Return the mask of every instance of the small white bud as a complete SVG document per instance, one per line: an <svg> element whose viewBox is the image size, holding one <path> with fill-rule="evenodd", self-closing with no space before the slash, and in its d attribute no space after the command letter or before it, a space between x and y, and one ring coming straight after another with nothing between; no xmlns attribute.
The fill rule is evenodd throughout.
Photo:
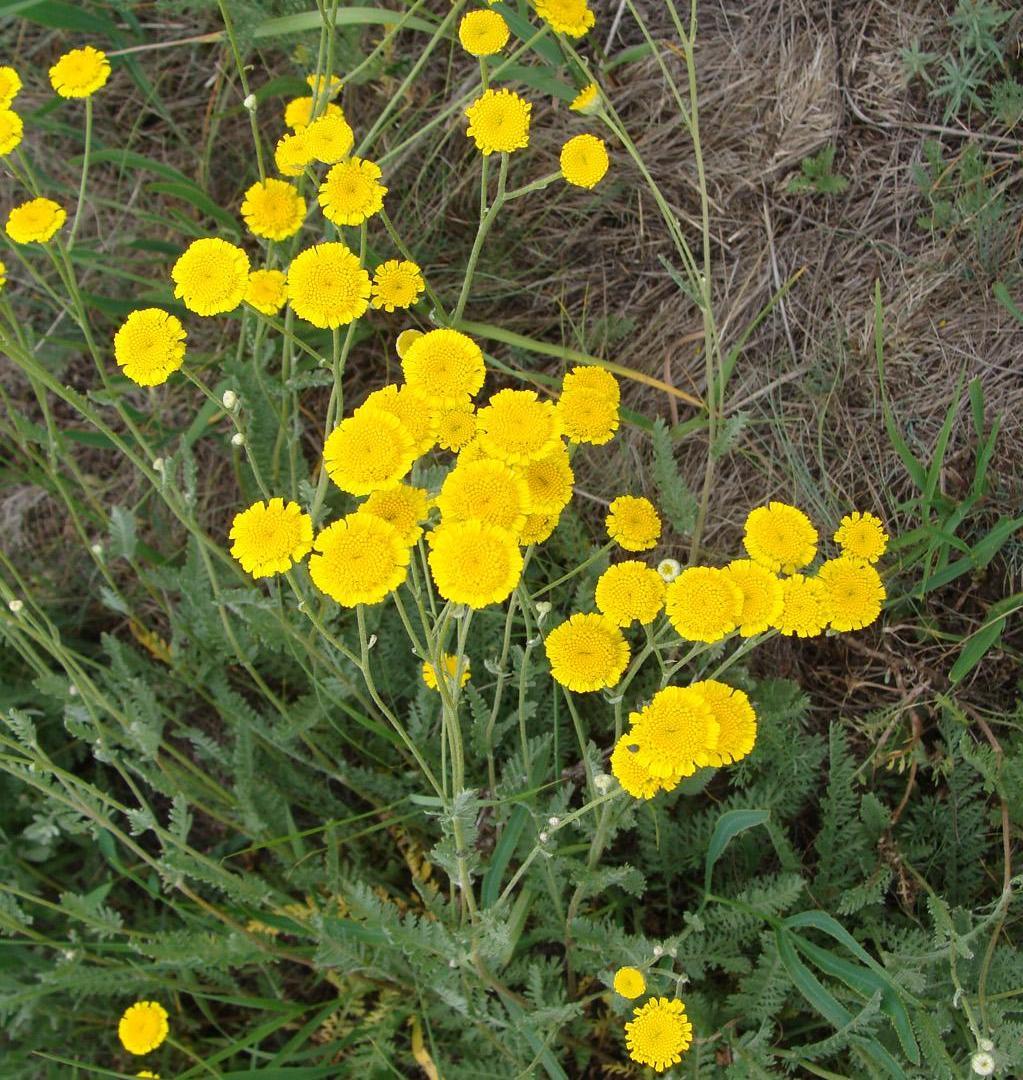
<svg viewBox="0 0 1023 1080"><path fill-rule="evenodd" d="M243 107L247 110L254 113L257 107L257 100L254 94L248 94L243 101Z"/></svg>
<svg viewBox="0 0 1023 1080"><path fill-rule="evenodd" d="M537 619L540 624L550 615L552 608L552 603L548 601L541 601L536 604Z"/></svg>
<svg viewBox="0 0 1023 1080"><path fill-rule="evenodd" d="M234 409L238 401L238 396L235 391L228 389L222 394L222 402L224 409L229 411Z"/></svg>
<svg viewBox="0 0 1023 1080"><path fill-rule="evenodd" d="M166 463L163 458L155 458L152 463L152 468L159 473L164 473Z"/></svg>
<svg viewBox="0 0 1023 1080"><path fill-rule="evenodd" d="M990 1076L994 1073L996 1065L994 1058L990 1053L981 1051L974 1054L971 1059L971 1068L974 1074L984 1077Z"/></svg>
<svg viewBox="0 0 1023 1080"><path fill-rule="evenodd" d="M450 958L448 964L449 962L449 968L455 969L458 965L458 961L454 958Z"/></svg>
<svg viewBox="0 0 1023 1080"><path fill-rule="evenodd" d="M655 945L653 948L653 956L656 958L662 957L664 949L659 945Z"/></svg>
<svg viewBox="0 0 1023 1080"><path fill-rule="evenodd" d="M24 607L23 601L19 599L11 599L8 603L8 607L12 614L18 615Z"/></svg>
<svg viewBox="0 0 1023 1080"><path fill-rule="evenodd" d="M664 581L669 583L675 580L681 572L681 565L676 559L666 558L659 563L657 567L657 571Z"/></svg>
<svg viewBox="0 0 1023 1080"><path fill-rule="evenodd" d="M614 779L608 773L601 772L594 774L593 781L594 786L598 793L602 795L607 793L611 788Z"/></svg>
<svg viewBox="0 0 1023 1080"><path fill-rule="evenodd" d="M90 548L91 553L97 558L102 558L104 550L102 544L97 542L91 545Z"/></svg>
<svg viewBox="0 0 1023 1080"><path fill-rule="evenodd" d="M978 1049L984 1052L990 1052L994 1050L994 1043L989 1039L983 1038L978 1040Z"/></svg>
<svg viewBox="0 0 1023 1080"><path fill-rule="evenodd" d="M538 836L538 839L541 844L546 844L549 837L547 831L541 831Z"/></svg>
<svg viewBox="0 0 1023 1080"><path fill-rule="evenodd" d="M68 949L62 950L62 955L65 960L70 962L75 959L76 954L74 950Z"/></svg>
<svg viewBox="0 0 1023 1080"><path fill-rule="evenodd" d="M560 823L560 818L557 816L549 816L548 823L551 828L557 828Z"/></svg>
<svg viewBox="0 0 1023 1080"><path fill-rule="evenodd" d="M68 695L72 697L78 696L79 691L76 685L70 684L68 688Z"/></svg>
<svg viewBox="0 0 1023 1080"><path fill-rule="evenodd" d="M235 432L231 438L231 444L236 447L241 447L245 445L245 435L241 432Z"/></svg>

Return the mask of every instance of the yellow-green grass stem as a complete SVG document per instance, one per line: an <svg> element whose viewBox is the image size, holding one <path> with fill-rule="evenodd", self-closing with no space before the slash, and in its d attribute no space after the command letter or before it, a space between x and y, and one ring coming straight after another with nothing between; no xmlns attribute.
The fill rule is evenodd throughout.
<svg viewBox="0 0 1023 1080"><path fill-rule="evenodd" d="M487 235L503 205L507 178L509 154L505 152L501 154L498 177L497 190L493 201L482 214L467 264L459 297L451 319L456 323L461 319L470 295L475 272ZM484 192L481 196L481 210L485 200L485 182L482 186Z"/></svg>
<svg viewBox="0 0 1023 1080"><path fill-rule="evenodd" d="M73 248L83 208L85 204L87 181L91 154L93 121L93 98L89 95L85 100L85 117L84 148L77 204L68 237L67 246L69 250Z"/></svg>

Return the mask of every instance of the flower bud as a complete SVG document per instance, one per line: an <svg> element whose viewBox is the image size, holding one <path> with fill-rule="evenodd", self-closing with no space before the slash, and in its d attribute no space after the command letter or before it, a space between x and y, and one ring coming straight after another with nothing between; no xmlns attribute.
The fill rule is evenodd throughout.
<svg viewBox="0 0 1023 1080"><path fill-rule="evenodd" d="M677 560L670 558L666 558L659 563L657 567L657 571L664 581L669 583L676 579L682 570L680 564Z"/></svg>
<svg viewBox="0 0 1023 1080"><path fill-rule="evenodd" d="M243 101L243 107L251 113L255 113L258 104L255 95L250 93Z"/></svg>
<svg viewBox="0 0 1023 1080"><path fill-rule="evenodd" d="M19 599L12 599L8 601L8 607L11 613L16 615L20 613L24 606L23 601Z"/></svg>
<svg viewBox="0 0 1023 1080"><path fill-rule="evenodd" d="M971 1069L976 1076L986 1077L990 1076L994 1073L996 1065L995 1061L991 1054L983 1051L979 1051L971 1057Z"/></svg>
<svg viewBox="0 0 1023 1080"><path fill-rule="evenodd" d="M245 435L241 432L237 432L231 436L231 444L236 447L241 447L245 445Z"/></svg>
<svg viewBox="0 0 1023 1080"><path fill-rule="evenodd" d="M91 553L97 558L102 558L104 551L103 545L98 542L91 545L90 548Z"/></svg>
<svg viewBox="0 0 1023 1080"><path fill-rule="evenodd" d="M222 402L224 409L230 411L234 409L238 401L238 396L235 391L228 389L222 394Z"/></svg>

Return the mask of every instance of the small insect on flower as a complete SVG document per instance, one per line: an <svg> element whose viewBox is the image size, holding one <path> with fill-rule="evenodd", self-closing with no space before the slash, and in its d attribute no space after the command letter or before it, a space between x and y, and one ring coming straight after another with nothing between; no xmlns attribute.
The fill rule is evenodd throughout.
<svg viewBox="0 0 1023 1080"><path fill-rule="evenodd" d="M424 292L425 286L421 269L416 263L410 261L388 260L376 267L371 285L371 304L374 309L392 312L398 309L408 309L416 303Z"/></svg>
<svg viewBox="0 0 1023 1080"><path fill-rule="evenodd" d="M648 800L665 787L661 779L653 775L648 767L640 759L638 748L630 734L625 734L618 740L610 757L610 764L612 773L623 790L634 798Z"/></svg>
<svg viewBox="0 0 1023 1080"><path fill-rule="evenodd" d="M15 112L8 108L0 109L0 156L7 156L21 143L23 134L23 123L21 117Z"/></svg>
<svg viewBox="0 0 1023 1080"><path fill-rule="evenodd" d="M315 326L324 329L346 325L362 315L368 309L371 286L369 275L361 265L358 256L341 242L328 242L314 246L299 253L289 266L287 273L287 290L289 302L296 315Z"/></svg>
<svg viewBox="0 0 1023 1080"><path fill-rule="evenodd" d="M551 675L556 682L576 692L591 692L614 686L620 679L628 664L630 656L629 646L616 623L602 614L589 614L577 613L550 632L545 643L546 653L551 666Z"/></svg>
<svg viewBox="0 0 1023 1080"><path fill-rule="evenodd" d="M685 687L669 686L657 692L648 704L638 712L630 714L631 729L626 737L637 749L638 761L668 787L672 787L682 778L693 774L706 760L708 753L716 749L720 729L711 707L698 685Z"/></svg>
<svg viewBox="0 0 1023 1080"><path fill-rule="evenodd" d="M551 535L559 522L560 514L529 514L519 534L519 542L525 546L540 544L547 540Z"/></svg>
<svg viewBox="0 0 1023 1080"><path fill-rule="evenodd" d="M136 1055L144 1055L159 1047L165 1040L169 1032L168 1013L160 1003L149 1001L141 1001L129 1006L120 1018L118 1026L118 1036L125 1049L130 1053Z"/></svg>
<svg viewBox="0 0 1023 1080"><path fill-rule="evenodd" d="M177 317L158 308L146 308L132 312L114 335L114 359L127 377L141 386L153 386L163 384L172 373L182 366L186 350L186 332Z"/></svg>
<svg viewBox="0 0 1023 1080"><path fill-rule="evenodd" d="M405 580L411 552L396 527L388 521L370 514L356 512L328 526L317 535L309 562L310 577L317 588L345 607L379 603Z"/></svg>
<svg viewBox="0 0 1023 1080"><path fill-rule="evenodd" d="M22 87L22 82L16 70L12 66L4 65L0 67L0 108L10 108L14 100Z"/></svg>
<svg viewBox="0 0 1023 1080"><path fill-rule="evenodd" d="M604 140L590 134L580 134L568 140L562 147L560 154L560 164L562 175L567 183L586 189L591 189L597 185L607 172L610 161Z"/></svg>
<svg viewBox="0 0 1023 1080"><path fill-rule="evenodd" d="M880 519L868 512L855 511L851 514L843 517L833 538L840 546L844 555L863 559L871 563L877 562L886 549L889 538Z"/></svg>
<svg viewBox="0 0 1023 1080"><path fill-rule="evenodd" d="M613 980L613 987L616 993L628 999L634 999L642 995L646 989L646 981L642 972L633 967L622 967L616 971Z"/></svg>
<svg viewBox="0 0 1023 1080"><path fill-rule="evenodd" d="M623 495L611 502L606 520L606 527L609 537L625 550L635 552L646 550L655 547L661 534L661 521L652 503L645 498Z"/></svg>
<svg viewBox="0 0 1023 1080"><path fill-rule="evenodd" d="M374 491L391 485L402 479L410 469L417 456L416 447L413 437L397 417L380 409L364 406L339 424L328 437L324 445L324 465L331 480L342 490L354 495L367 495Z"/></svg>
<svg viewBox="0 0 1023 1080"><path fill-rule="evenodd" d="M535 6L538 15L555 31L576 38L584 36L595 24L595 17L585 0L536 0Z"/></svg>
<svg viewBox="0 0 1023 1080"><path fill-rule="evenodd" d="M428 688L435 691L439 690L435 666L428 661L423 663L421 671L423 681ZM448 681L454 680L458 667L458 657L452 654L444 653L442 657L442 665ZM468 657L463 657L462 668L459 685L463 686L470 680L470 663Z"/></svg>
<svg viewBox="0 0 1023 1080"><path fill-rule="evenodd" d="M66 211L57 203L49 199L39 197L14 207L9 213L6 223L5 230L10 239L19 244L35 242L47 243L66 222Z"/></svg>
<svg viewBox="0 0 1023 1080"><path fill-rule="evenodd" d="M869 563L862 559L845 555L822 563L816 578L826 587L831 627L837 631L849 631L861 629L871 624L879 617L886 593L877 570Z"/></svg>
<svg viewBox="0 0 1023 1080"><path fill-rule="evenodd" d="M387 187L380 183L381 170L374 162L356 157L352 157L333 166L327 173L319 189L318 201L325 218L336 225L359 225L383 209L383 200L388 191Z"/></svg>
<svg viewBox="0 0 1023 1080"><path fill-rule="evenodd" d="M306 212L306 202L293 185L279 179L269 178L251 185L246 192L240 210L247 227L254 235L272 240L280 241L292 236L301 228Z"/></svg>
<svg viewBox="0 0 1023 1080"><path fill-rule="evenodd" d="M557 411L551 402L541 401L535 391L504 389L491 397L489 403L477 413L477 437L484 454L512 464L523 464L545 457L560 446L561 426Z"/></svg>
<svg viewBox="0 0 1023 1080"><path fill-rule="evenodd" d="M508 26L504 19L498 12L487 9L480 9L468 13L461 19L458 30L459 41L468 54L478 57L490 56L500 52L509 39L510 33Z"/></svg>
<svg viewBox="0 0 1023 1080"><path fill-rule="evenodd" d="M523 569L523 560L514 534L497 526L486 524L477 520L443 523L427 535L430 568L439 593L444 599L476 609L503 602L518 584Z"/></svg>
<svg viewBox="0 0 1023 1080"><path fill-rule="evenodd" d="M731 580L742 591L743 605L739 620L739 634L743 637L751 637L764 632L772 626L780 614L782 606L782 588L780 579L766 567L751 560L734 560L725 569Z"/></svg>
<svg viewBox="0 0 1023 1080"><path fill-rule="evenodd" d="M662 998L652 998L642 1006L634 1010L633 1020L625 1025L627 1047L633 1060L640 1064L647 1065L660 1072L681 1061L681 1056L692 1043L692 1025L689 1021L682 1000Z"/></svg>
<svg viewBox="0 0 1023 1080"><path fill-rule="evenodd" d="M181 299L188 309L201 316L211 316L232 311L243 301L248 285L250 264L247 254L239 247L218 238L202 238L192 242L174 264L171 273L175 286L175 297Z"/></svg>
<svg viewBox="0 0 1023 1080"><path fill-rule="evenodd" d="M751 558L774 572L790 574L810 563L816 557L818 533L806 515L795 507L773 500L768 506L755 508L747 517L744 528L744 545Z"/></svg>
<svg viewBox="0 0 1023 1080"><path fill-rule="evenodd" d="M89 45L63 54L49 70L49 76L51 84L58 95L65 98L88 98L102 87L108 80L112 68L105 53Z"/></svg>
<svg viewBox="0 0 1023 1080"><path fill-rule="evenodd" d="M626 627L637 621L644 625L653 622L664 606L665 596L665 583L657 571L637 560L630 560L609 567L599 578L595 590L595 599L598 609L619 626Z"/></svg>
<svg viewBox="0 0 1023 1080"><path fill-rule="evenodd" d="M235 516L229 534L232 543L231 554L253 578L263 578L286 572L309 552L312 545L313 533L311 517L303 512L297 503L273 497L268 503L257 502Z"/></svg>
<svg viewBox="0 0 1023 1080"><path fill-rule="evenodd" d="M249 275L244 301L257 311L268 316L274 316L282 309L287 300L286 275L281 270L261 268L252 271Z"/></svg>
<svg viewBox="0 0 1023 1080"><path fill-rule="evenodd" d="M485 366L482 352L477 344L465 334L448 328L441 328L427 332L410 344L402 358L402 367L406 383L424 396L432 407L460 404L477 393L482 387L485 379Z"/></svg>
<svg viewBox="0 0 1023 1080"><path fill-rule="evenodd" d="M581 89L569 106L571 110L586 115L593 115L598 112L601 104L599 89L596 83L591 82Z"/></svg>
<svg viewBox="0 0 1023 1080"><path fill-rule="evenodd" d="M830 619L830 606L827 586L818 578L795 574L782 580L782 610L774 625L784 636L812 637L822 633Z"/></svg>
<svg viewBox="0 0 1023 1080"><path fill-rule="evenodd" d="M465 110L469 123L467 135L473 139L477 147L484 156L497 152L511 152L528 146L531 104L512 91L503 88L499 90L488 89Z"/></svg>

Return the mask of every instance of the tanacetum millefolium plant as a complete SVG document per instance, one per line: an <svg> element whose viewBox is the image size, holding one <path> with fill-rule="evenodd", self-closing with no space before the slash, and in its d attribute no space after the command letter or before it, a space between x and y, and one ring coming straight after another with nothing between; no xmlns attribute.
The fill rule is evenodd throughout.
<svg viewBox="0 0 1023 1080"><path fill-rule="evenodd" d="M118 74L102 51L85 44L56 59L48 79L86 134L78 197L47 189L45 171L24 145L17 66L0 67L0 152L19 196L5 216L12 277L0 299L0 346L38 397L52 453L38 467L59 483L104 600L139 646L108 633L93 652L65 636L5 559L6 641L36 685L33 700L12 700L2 760L9 797L33 816L5 855L13 884L0 895L3 930L23 946L24 970L2 985L8 1025L72 1063L76 1047L47 1042L46 1001L59 1002L59 1030L74 1030L73 1003L88 1001L97 1068L189 1078L263 1061L300 1075L570 1076L723 1069L736 1077L809 1073L890 1076L987 1075L1014 1059L1011 977L1023 969L1015 950L996 947L1011 889L985 908L977 871L991 843L978 808L990 763L962 738L949 704L945 768L956 825L936 799L915 806L914 842L935 855L936 888L899 849L890 807L856 784L856 764L838 726L827 740L805 725L806 702L790 683L750 681L746 658L771 638L851 634L877 622L884 604L885 523L862 507L820 522L779 498L747 509L740 550L712 558L701 546L713 461L703 483L685 539L665 528L657 506L637 490L601 491L604 536L590 545L574 491L578 460L599 461L623 427L619 381L629 369L563 349L563 375L522 388L480 341L502 342L501 329L465 319L488 236L502 211L521 198L587 199L635 149L609 98L573 46L596 22L585 0L542 0L528 13L456 5L436 28L479 61L479 84L451 109L478 155L481 215L457 295L444 294L398 227L402 191L343 110L345 72L334 73L330 7L307 93L274 108L259 102L258 70L237 69L254 139L253 179L236 206L245 236L200 235L184 243L113 329L96 317L80 280L94 100ZM150 527L124 505L105 512L107 540L96 540L88 490L72 456L64 475L53 402L145 483ZM231 427L221 446L244 494L231 509L206 504L193 435L156 438L164 383ZM497 82L536 38L556 42L573 86L556 110ZM66 385L36 347L47 302L74 321L94 370L87 387ZM348 400L346 370L366 323L384 328L400 361L401 379ZM708 400L692 399L714 428L715 333L706 272L655 185L654 193L707 320ZM812 797L823 802L815 872L802 866L791 831ZM76 852L82 868L55 901L40 897L33 867ZM536 124L564 133L558 171L541 173L530 148ZM236 352L192 358L214 320L229 325ZM881 919L891 893L906 913L890 927ZM689 96L687 124L699 155L697 101ZM310 467L300 446L312 423L317 451ZM180 537L180 549L156 556L163 533ZM691 66L695 17L681 44ZM838 918L860 918L855 938Z"/></svg>

